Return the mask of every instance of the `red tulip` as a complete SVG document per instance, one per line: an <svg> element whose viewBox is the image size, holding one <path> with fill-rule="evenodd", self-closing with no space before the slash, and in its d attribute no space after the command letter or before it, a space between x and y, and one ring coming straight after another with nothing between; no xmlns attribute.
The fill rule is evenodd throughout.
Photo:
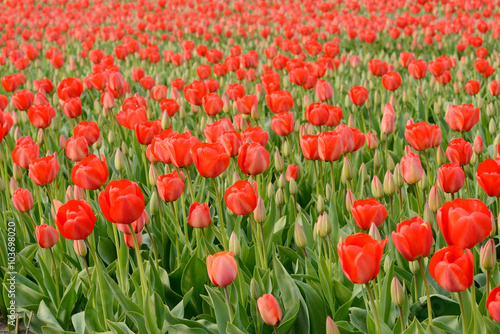
<svg viewBox="0 0 500 334"><path fill-rule="evenodd" d="M100 135L100 131L98 126L96 122L92 121L89 122L85 121L81 121L79 124L74 127L73 132L74 136L81 136L85 138L86 139L89 146L93 145L99 139Z"/></svg>
<svg viewBox="0 0 500 334"><path fill-rule="evenodd" d="M72 160L77 162L88 156L89 150L87 142L85 138L80 136L75 137L71 137L67 139L65 146L65 152L68 159Z"/></svg>
<svg viewBox="0 0 500 334"><path fill-rule="evenodd" d="M494 96L499 96L500 94L500 84L498 81L494 80L489 83L489 90L491 95Z"/></svg>
<svg viewBox="0 0 500 334"><path fill-rule="evenodd" d="M361 86L356 86L350 89L348 94L350 98L352 103L359 106L364 104L368 98L368 92L366 88Z"/></svg>
<svg viewBox="0 0 500 334"><path fill-rule="evenodd" d="M33 103L34 99L34 94L30 91L24 90L23 90L16 92L12 97L12 103L15 108L21 111L25 111L28 110Z"/></svg>
<svg viewBox="0 0 500 334"><path fill-rule="evenodd" d="M291 164L287 166L287 168L285 176L287 181L289 181L293 178L296 182L298 180L299 174L299 169L297 165Z"/></svg>
<svg viewBox="0 0 500 334"><path fill-rule="evenodd" d="M207 227L210 225L211 221L210 209L207 203L192 203L189 209L188 223L194 228L200 228L202 229Z"/></svg>
<svg viewBox="0 0 500 334"><path fill-rule="evenodd" d="M127 224L118 224L116 225L118 229L122 232L127 235L132 235L132 231L134 232L133 233L137 234L141 233L144 228L144 226L148 224L150 222L150 218L147 212L144 210L140 217L135 221L132 224L132 230L131 230L129 225ZM133 245L133 239L132 241L131 239L132 243Z"/></svg>
<svg viewBox="0 0 500 334"><path fill-rule="evenodd" d="M173 117L179 110L180 107L176 101L177 100L171 99L162 99L160 103L160 108L162 112L168 112L166 113L170 116L168 117Z"/></svg>
<svg viewBox="0 0 500 334"><path fill-rule="evenodd" d="M284 90L280 91L278 90L270 93L266 96L266 101L269 108L273 113L278 114L282 112L287 112L294 106L293 98L290 92Z"/></svg>
<svg viewBox="0 0 500 334"><path fill-rule="evenodd" d="M437 212L436 218L440 229L448 245L456 245L462 249L472 248L477 244L483 241L490 233L492 229L492 215L487 206L479 200L475 199L456 199L452 201L444 203L442 207Z"/></svg>
<svg viewBox="0 0 500 334"><path fill-rule="evenodd" d="M421 122L417 123L413 123L406 126L405 133L405 138L410 144L414 150L419 151L425 150L432 147L436 147L440 145L442 141L442 133L440 127L437 125L432 125L425 122Z"/></svg>
<svg viewBox="0 0 500 334"><path fill-rule="evenodd" d="M486 302L486 307L488 311L491 316L495 321L500 322L500 286L491 290Z"/></svg>
<svg viewBox="0 0 500 334"><path fill-rule="evenodd" d="M28 113L28 117L30 121L35 127L40 128L47 128L51 123L56 114L54 109L51 105L47 104L39 104L37 105L33 105L29 108Z"/></svg>
<svg viewBox="0 0 500 334"><path fill-rule="evenodd" d="M433 235L431 227L429 223L423 221L421 217L416 216L409 220L402 221L401 223L397 224L397 231L392 233L392 239L396 248L407 261L414 261L428 256L430 252L433 242Z"/></svg>
<svg viewBox="0 0 500 334"><path fill-rule="evenodd" d="M456 163L448 163L450 164L445 164L441 166L438 170L438 180L441 188L444 192L449 193L455 193L459 191L463 187L465 180L465 174L462 168Z"/></svg>
<svg viewBox="0 0 500 334"><path fill-rule="evenodd" d="M228 154L232 157L237 156L239 153L240 146L243 145L243 141L242 137L240 133L236 131L224 131L219 137L217 141L222 144L227 154Z"/></svg>
<svg viewBox="0 0 500 334"><path fill-rule="evenodd" d="M264 172L268 169L270 162L270 154L261 144L257 143L247 143L241 146L238 158L238 164L243 173L249 175L256 175L260 174Z"/></svg>
<svg viewBox="0 0 500 334"><path fill-rule="evenodd" d="M34 160L39 158L39 147L38 143L35 143L31 137L27 136L28 137L22 137L16 141L16 145L12 152L12 158L14 163L23 168L28 169L31 162Z"/></svg>
<svg viewBox="0 0 500 334"><path fill-rule="evenodd" d="M318 143L319 135L303 135L300 140L300 144L302 151L303 154L306 160L318 160L320 159L318 147Z"/></svg>
<svg viewBox="0 0 500 334"><path fill-rule="evenodd" d="M165 175L161 175L158 177L157 184L158 192L163 201L168 202L173 202L177 200L182 194L185 188L184 175L181 171L180 174L175 170L174 172Z"/></svg>
<svg viewBox="0 0 500 334"><path fill-rule="evenodd" d="M382 76L382 83L385 89L389 91L394 91L398 89L401 85L401 77L399 73L398 72L390 71L392 72L388 72Z"/></svg>
<svg viewBox="0 0 500 334"><path fill-rule="evenodd" d="M473 104L466 105L465 103L464 105L458 106L454 105L447 110L446 117L446 121L452 130L460 132L467 132L471 130L479 121L480 116L480 112L479 108L474 108Z"/></svg>
<svg viewBox="0 0 500 334"><path fill-rule="evenodd" d="M376 199L372 198L368 199L364 199L356 200L353 204L351 208L351 212L353 216L354 220L359 228L363 230L369 230L372 224L375 224L378 228L386 218L388 213L384 205L379 203Z"/></svg>
<svg viewBox="0 0 500 334"><path fill-rule="evenodd" d="M481 86L481 85L480 81L473 80L469 80L465 85L465 91L470 95L475 95L479 93Z"/></svg>
<svg viewBox="0 0 500 334"><path fill-rule="evenodd" d="M190 84L185 86L184 89L184 95L187 101L192 104L197 106L202 105L202 99L206 94L206 88L204 82L202 81L195 80Z"/></svg>
<svg viewBox="0 0 500 334"><path fill-rule="evenodd" d="M420 59L410 63L408 66L408 71L410 75L416 79L421 79L425 77L427 70L427 64L424 60Z"/></svg>
<svg viewBox="0 0 500 334"><path fill-rule="evenodd" d="M500 197L500 187L498 186L500 181L500 159L487 159L479 164L476 173L476 178L481 188L485 191L488 196L493 197Z"/></svg>
<svg viewBox="0 0 500 334"><path fill-rule="evenodd" d="M208 275L212 283L216 286L226 287L232 283L235 279L237 275L238 269L236 262L233 257L232 252L223 251L212 255L207 255L207 269Z"/></svg>
<svg viewBox="0 0 500 334"><path fill-rule="evenodd" d="M247 127L244 131L242 137L245 142L248 138L249 139L253 142L259 143L260 144L264 147L265 147L269 139L269 135L267 131L263 131L261 127L257 126L258 127Z"/></svg>
<svg viewBox="0 0 500 334"><path fill-rule="evenodd" d="M337 133L342 136L343 150L344 154L357 151L365 144L366 136L358 129L349 127L343 124L339 124L333 131Z"/></svg>
<svg viewBox="0 0 500 334"><path fill-rule="evenodd" d="M150 95L153 100L156 101L160 101L167 98L167 87L164 85L155 85L150 91Z"/></svg>
<svg viewBox="0 0 500 334"><path fill-rule="evenodd" d="M152 90L156 83L154 79L153 78L149 76L142 77L139 81L142 87L146 90Z"/></svg>
<svg viewBox="0 0 500 334"><path fill-rule="evenodd" d="M336 132L332 131L323 131L318 137L318 154L321 160L326 161L337 161L341 156L343 152L343 139L341 135Z"/></svg>
<svg viewBox="0 0 500 334"><path fill-rule="evenodd" d="M55 178L59 170L59 163L55 158L55 154L42 158L32 160L29 166L29 172L28 176L32 179L34 183L40 186L50 184Z"/></svg>
<svg viewBox="0 0 500 334"><path fill-rule="evenodd" d="M152 141L154 137L162 131L161 120L154 121L148 121L136 124L135 127L135 132L138 142L143 145L149 145Z"/></svg>
<svg viewBox="0 0 500 334"><path fill-rule="evenodd" d="M62 80L57 89L58 98L64 101L68 100L70 98L80 97L83 91L83 85L80 79L78 78L67 78L63 80Z"/></svg>
<svg viewBox="0 0 500 334"><path fill-rule="evenodd" d="M216 177L223 173L228 167L230 163L230 156L226 152L222 144L218 143L200 143L193 146L190 152L192 159L195 164L198 171L203 177L209 177L211 178Z"/></svg>
<svg viewBox="0 0 500 334"><path fill-rule="evenodd" d="M450 162L457 163L461 165L468 165L472 156L472 147L470 143L461 138L450 141L446 150L446 156Z"/></svg>
<svg viewBox="0 0 500 334"><path fill-rule="evenodd" d="M13 124L13 120L11 115L9 112L5 112L1 111L2 108L0 107L0 143L2 142L4 137L8 134Z"/></svg>
<svg viewBox="0 0 500 334"><path fill-rule="evenodd" d="M84 200L76 201L78 200L71 200L59 207L55 217L55 221L60 233L65 239L74 240L82 240L88 237L93 231L96 221L96 217L89 204Z"/></svg>
<svg viewBox="0 0 500 334"><path fill-rule="evenodd" d="M239 112L245 115L250 115L253 109L257 108L258 102L257 96L255 95L245 95L237 100L236 103L236 107Z"/></svg>
<svg viewBox="0 0 500 334"><path fill-rule="evenodd" d="M474 268L474 259L471 251L468 249L464 251L456 246L449 246L438 251L433 255L429 263L429 271L431 275L438 283L443 288L451 292L458 292L466 290L473 284Z"/></svg>
<svg viewBox="0 0 500 334"><path fill-rule="evenodd" d="M279 91L280 89L280 75L277 73L273 71L269 71L262 74L261 77L263 87L266 93L267 94L271 94L272 92ZM280 112L285 111L289 111L287 110L280 110ZM291 99L292 104L293 103L293 99ZM267 98L266 96L266 100L267 102ZM269 101L268 104L269 106Z"/></svg>
<svg viewBox="0 0 500 334"><path fill-rule="evenodd" d="M124 179L109 182L104 191L99 194L98 199L99 205L104 216L110 222L117 224L130 224L137 220L143 213L145 206L144 197L142 192L137 183Z"/></svg>
<svg viewBox="0 0 500 334"><path fill-rule="evenodd" d="M404 181L409 184L414 184L418 182L422 179L424 172L419 156L417 154L410 152L402 158L400 163L401 167L401 171Z"/></svg>
<svg viewBox="0 0 500 334"><path fill-rule="evenodd" d="M328 105L325 103L311 103L306 109L305 113L305 117L310 123L314 125L319 126L325 125L328 121L330 116L330 111L329 113Z"/></svg>
<svg viewBox="0 0 500 334"><path fill-rule="evenodd" d="M274 132L280 136L286 136L293 132L294 128L294 117L293 113L289 112L282 112L272 117L271 122L271 126Z"/></svg>
<svg viewBox="0 0 500 334"><path fill-rule="evenodd" d="M63 107L63 111L66 116L70 118L75 118L81 115L82 111L82 106L80 98L68 98L64 103Z"/></svg>
<svg viewBox="0 0 500 334"><path fill-rule="evenodd" d="M328 105L328 109L329 113L329 117L325 125L328 126L332 127L337 126L342 118L343 113L341 108L337 106Z"/></svg>
<svg viewBox="0 0 500 334"><path fill-rule="evenodd" d="M323 102L329 100L333 97L333 89L329 82L325 80L319 80L316 82L315 89L316 97L321 101Z"/></svg>
<svg viewBox="0 0 500 334"><path fill-rule="evenodd" d="M129 129L134 129L136 125L147 121L146 107L142 106L132 106L128 107L124 102L123 109L116 115L116 119L120 125Z"/></svg>
<svg viewBox="0 0 500 334"><path fill-rule="evenodd" d="M12 195L12 202L14 207L21 213L27 212L31 210L33 207L33 198L29 190L27 189L20 188L16 189Z"/></svg>
<svg viewBox="0 0 500 334"><path fill-rule="evenodd" d="M388 67L387 63L376 59L371 59L373 60L368 61L368 68L373 75L376 76L381 77L387 73L388 71Z"/></svg>
<svg viewBox="0 0 500 334"><path fill-rule="evenodd" d="M238 181L228 188L225 193L224 199L227 206L234 214L239 215L245 215L249 214L253 212L257 205L257 201L258 195L256 185L253 188L249 181Z"/></svg>
<svg viewBox="0 0 500 334"><path fill-rule="evenodd" d="M175 134L169 138L166 142L166 147L170 158L173 165L178 168L186 167L190 166L193 162L190 152L190 149L195 145L200 143L200 140L196 137L192 136L189 131L181 134Z"/></svg>
<svg viewBox="0 0 500 334"><path fill-rule="evenodd" d="M59 234L56 229L46 224L42 224L37 226L35 231L39 246L42 248L46 249L50 249L51 248L58 242L59 238Z"/></svg>
<svg viewBox="0 0 500 334"><path fill-rule="evenodd" d="M263 320L267 325L274 326L281 322L283 316L281 308L279 304L275 298L272 294L265 294L257 299L257 306L260 314Z"/></svg>
<svg viewBox="0 0 500 334"><path fill-rule="evenodd" d="M226 131L234 131L234 127L230 119L226 118L224 118L217 121L212 124L207 124L204 129L203 131L207 140L207 142L212 143L214 143L218 141L222 134Z"/></svg>
<svg viewBox="0 0 500 334"><path fill-rule="evenodd" d="M96 155L92 154L89 156L84 158L80 161L76 163L72 169L71 174L71 178L74 184L79 187L84 189L91 190L96 190L102 187L106 183L109 174L105 158L102 153L101 156L102 162Z"/></svg>
<svg viewBox="0 0 500 334"><path fill-rule="evenodd" d="M346 277L354 283L359 284L364 284L369 282L377 276L380 270L380 263L383 253L384 248L387 242L387 238L381 241L377 241L367 234L359 233L347 237L337 245L337 249L341 266Z"/></svg>

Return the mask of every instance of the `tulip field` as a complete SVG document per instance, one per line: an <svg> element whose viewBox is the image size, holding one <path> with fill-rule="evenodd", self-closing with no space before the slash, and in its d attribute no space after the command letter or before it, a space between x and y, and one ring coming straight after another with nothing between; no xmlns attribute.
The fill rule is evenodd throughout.
<svg viewBox="0 0 500 334"><path fill-rule="evenodd" d="M358 333L465 334L500 333L500 272L498 262L500 195L500 1L490 0L148 0L3 0L0 9L0 332L47 334L160 334L315 334Z"/></svg>

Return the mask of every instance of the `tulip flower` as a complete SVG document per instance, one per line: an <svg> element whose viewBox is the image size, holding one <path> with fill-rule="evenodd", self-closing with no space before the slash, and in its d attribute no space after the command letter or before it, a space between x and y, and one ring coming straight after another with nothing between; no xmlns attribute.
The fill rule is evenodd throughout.
<svg viewBox="0 0 500 334"><path fill-rule="evenodd" d="M99 194L98 199L99 205L104 216L110 222L117 224L130 224L138 219L143 213L145 206L143 193L136 183L125 179L109 182L104 191Z"/></svg>
<svg viewBox="0 0 500 334"><path fill-rule="evenodd" d="M280 305L272 294L265 294L257 299L257 306L260 314L265 324L275 327L282 319L282 311ZM277 332L276 328L274 332Z"/></svg>
<svg viewBox="0 0 500 334"><path fill-rule="evenodd" d="M16 145L12 151L12 159L15 164L25 169L28 169L31 162L39 158L39 147L38 143L35 143L31 137L27 136L28 137L22 137L16 141Z"/></svg>

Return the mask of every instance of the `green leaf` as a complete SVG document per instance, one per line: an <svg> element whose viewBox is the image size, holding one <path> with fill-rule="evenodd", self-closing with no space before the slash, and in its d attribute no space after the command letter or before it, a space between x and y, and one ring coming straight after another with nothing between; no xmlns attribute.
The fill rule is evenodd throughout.
<svg viewBox="0 0 500 334"><path fill-rule="evenodd" d="M122 322L113 322L109 320L107 320L108 327L110 328L112 333L115 334L134 334L134 332L130 330L126 324Z"/></svg>
<svg viewBox="0 0 500 334"><path fill-rule="evenodd" d="M98 252L101 257L108 267L111 263L117 259L117 253L115 244L109 239L103 237L99 237L98 248Z"/></svg>
<svg viewBox="0 0 500 334"><path fill-rule="evenodd" d="M224 333L231 334L245 334L248 332L243 331L237 327L233 324L232 323L228 323L226 328L226 332Z"/></svg>
<svg viewBox="0 0 500 334"><path fill-rule="evenodd" d="M310 323L312 324L310 327L310 332L313 334L317 333L320 334L325 333L326 329L326 322L325 320L327 316L326 311L326 305L323 298L309 285L303 282L295 280L295 282L299 288L305 300L310 318Z"/></svg>
<svg viewBox="0 0 500 334"><path fill-rule="evenodd" d="M297 300L294 306L287 311L284 316L278 328L278 330L282 332L283 333L289 333L295 322L299 313L300 307L300 300Z"/></svg>
<svg viewBox="0 0 500 334"><path fill-rule="evenodd" d="M143 307L147 332L149 334L159 334L161 333L157 326L157 320L154 313L152 306L151 298L148 292L146 296L144 299L144 305Z"/></svg>
<svg viewBox="0 0 500 334"><path fill-rule="evenodd" d="M425 334L425 332L421 325L416 318L414 320L410 326L402 333L405 334Z"/></svg>
<svg viewBox="0 0 500 334"><path fill-rule="evenodd" d="M230 322L230 318L228 310L226 305L222 299L218 295L216 291L209 287L210 286L205 285L205 288L209 294L215 314L216 319L220 334L224 333L228 323Z"/></svg>

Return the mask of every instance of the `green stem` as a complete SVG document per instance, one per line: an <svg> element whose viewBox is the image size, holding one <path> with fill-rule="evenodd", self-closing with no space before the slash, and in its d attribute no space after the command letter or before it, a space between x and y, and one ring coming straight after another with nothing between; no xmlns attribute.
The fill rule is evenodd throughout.
<svg viewBox="0 0 500 334"><path fill-rule="evenodd" d="M399 306L400 318L402 331L406 330L405 329L405 325L403 317L403 311L401 306Z"/></svg>
<svg viewBox="0 0 500 334"><path fill-rule="evenodd" d="M225 297L228 309L230 319L230 323L232 323L233 319L233 313L230 302L227 286L224 287Z"/></svg>
<svg viewBox="0 0 500 334"><path fill-rule="evenodd" d="M222 243L225 250L229 249L228 248L228 244L227 237L225 229L223 216L224 214L222 208L221 201L217 184L215 178L211 178L213 183L217 200L217 204L219 216L219 221L220 223Z"/></svg>
<svg viewBox="0 0 500 334"><path fill-rule="evenodd" d="M189 171L187 167L185 167L185 173L187 177L189 185L190 192L192 201L193 204L196 201L193 188L192 181Z"/></svg>
<svg viewBox="0 0 500 334"><path fill-rule="evenodd" d="M145 273L143 265L143 262L140 250L140 245L139 247L137 240L135 232L134 234L134 229L132 224L129 224L129 228L132 236L135 250L138 264L139 271L141 282L143 292L143 296L146 297L147 291L147 281L145 277Z"/></svg>
<svg viewBox="0 0 500 334"><path fill-rule="evenodd" d="M459 302L461 313L462 323L463 329L463 333L466 334L467 332L465 317L465 313L462 299L461 292L457 292L457 294Z"/></svg>
<svg viewBox="0 0 500 334"><path fill-rule="evenodd" d="M274 328L274 332L275 334L279 334L279 333L278 329L276 325L274 325L273 328Z"/></svg>
<svg viewBox="0 0 500 334"><path fill-rule="evenodd" d="M147 225L145 225L145 228L147 232L150 239L153 250L153 251L155 258L155 264L158 270L158 254L156 246L151 233Z"/></svg>
<svg viewBox="0 0 500 334"><path fill-rule="evenodd" d="M56 286L56 290L57 302L60 303L61 299L60 300L59 284L59 280L56 265L55 259L53 253L52 248L49 248L49 249L51 256L53 265L54 275L55 284Z"/></svg>
<svg viewBox="0 0 500 334"><path fill-rule="evenodd" d="M100 270L98 263L98 259L96 254L93 249L88 239L89 238L85 238L86 242L89 249L94 260L94 272L96 272L98 281L99 289L101 297L103 310L103 314L105 319L108 319L107 312L105 304L104 291ZM106 327L107 329L107 324Z"/></svg>
<svg viewBox="0 0 500 334"><path fill-rule="evenodd" d="M318 196L320 194L319 185L319 179L318 170L316 164L317 163L313 160L311 160L312 164L313 164L316 178L315 182L316 184L316 190Z"/></svg>
<svg viewBox="0 0 500 334"><path fill-rule="evenodd" d="M380 322L378 314L378 310L376 308L375 302L373 296L370 285L370 282L366 282L368 283L365 283L365 287L366 287L371 306L373 315L374 315L376 327L377 329L377 333L382 334Z"/></svg>
<svg viewBox="0 0 500 334"><path fill-rule="evenodd" d="M432 326L432 311L431 302L428 284L426 276L424 269L422 258L421 257L418 261L419 263L421 274L423 278L426 292L427 300L427 307L428 311L429 325Z"/></svg>

